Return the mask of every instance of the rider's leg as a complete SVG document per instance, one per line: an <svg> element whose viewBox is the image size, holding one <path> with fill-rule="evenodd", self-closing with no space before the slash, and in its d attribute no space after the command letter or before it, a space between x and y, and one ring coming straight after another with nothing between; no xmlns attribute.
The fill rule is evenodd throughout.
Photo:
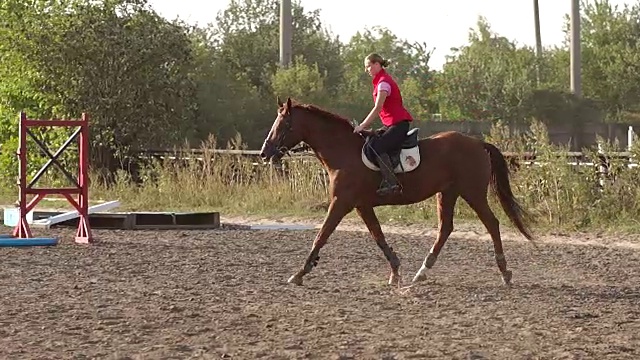
<svg viewBox="0 0 640 360"><path fill-rule="evenodd" d="M377 139L373 142L372 146L378 157L380 170L383 177L383 181L378 192L381 196L391 191L395 191L399 189L396 178L394 174L390 158L388 154L391 151L397 149L405 138L410 126L409 121L403 121L390 127Z"/></svg>
<svg viewBox="0 0 640 360"><path fill-rule="evenodd" d="M400 188L398 184L394 173L389 155L387 153L383 153L378 156L379 161L380 171L383 177L383 180L377 192L380 196L390 193L399 192Z"/></svg>
<svg viewBox="0 0 640 360"><path fill-rule="evenodd" d="M410 127L410 123L407 121L402 121L387 128L372 144L375 151L379 154L387 153L395 149L397 149L404 140Z"/></svg>

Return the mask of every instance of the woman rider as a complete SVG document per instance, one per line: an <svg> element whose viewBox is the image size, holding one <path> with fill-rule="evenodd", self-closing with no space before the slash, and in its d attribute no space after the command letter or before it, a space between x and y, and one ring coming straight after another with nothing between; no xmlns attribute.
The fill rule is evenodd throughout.
<svg viewBox="0 0 640 360"><path fill-rule="evenodd" d="M394 80L384 69L389 65L389 61L382 58L378 53L371 53L364 60L365 69L372 78L374 107L361 124L355 127L354 132L358 133L368 128L374 120L376 114L378 114L384 126L382 135L371 144L380 161L380 169L384 179L378 194L382 195L390 192L396 192L399 188L388 153L399 148L406 137L410 127L410 122L414 120L411 115L404 107L400 89Z"/></svg>

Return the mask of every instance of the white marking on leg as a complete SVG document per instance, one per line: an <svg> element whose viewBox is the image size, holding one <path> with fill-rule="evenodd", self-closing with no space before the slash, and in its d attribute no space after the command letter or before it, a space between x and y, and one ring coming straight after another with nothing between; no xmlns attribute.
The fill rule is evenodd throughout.
<svg viewBox="0 0 640 360"><path fill-rule="evenodd" d="M413 282L426 280L426 274L427 270L431 268L435 263L437 259L437 258L433 253L433 247L423 262L421 267L416 274L413 279Z"/></svg>
<svg viewBox="0 0 640 360"><path fill-rule="evenodd" d="M303 283L303 277L298 274L294 274L288 279L288 283L294 284L297 285L302 285Z"/></svg>
<svg viewBox="0 0 640 360"><path fill-rule="evenodd" d="M423 264L419 270L418 270L413 279L413 282L422 281L426 280L426 273L427 267Z"/></svg>
<svg viewBox="0 0 640 360"><path fill-rule="evenodd" d="M424 266L428 267L426 268L431 268L436 263L437 257L433 252L430 252L426 258L424 262Z"/></svg>

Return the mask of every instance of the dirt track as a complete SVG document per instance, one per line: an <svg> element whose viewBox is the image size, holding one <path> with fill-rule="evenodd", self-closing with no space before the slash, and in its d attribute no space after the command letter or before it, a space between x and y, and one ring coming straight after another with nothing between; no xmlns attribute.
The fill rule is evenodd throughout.
<svg viewBox="0 0 640 360"><path fill-rule="evenodd" d="M100 243L87 248L71 243L73 229L54 230L64 241L57 248L1 249L3 262L0 278L0 359L106 358L110 359L229 358L398 359L421 358L464 359L640 359L640 249L610 248L580 245L542 244L539 253L524 241L505 241L507 261L514 274L512 289L504 288L494 263L491 243L486 238L465 239L454 232L426 283L401 296L386 285L388 265L367 233L337 232L321 254L319 267L306 277L302 288L286 284L286 280L301 264L316 231L245 231L231 230L203 231L94 231ZM389 234L388 239L401 258L404 281L410 281L433 239L409 235Z"/></svg>

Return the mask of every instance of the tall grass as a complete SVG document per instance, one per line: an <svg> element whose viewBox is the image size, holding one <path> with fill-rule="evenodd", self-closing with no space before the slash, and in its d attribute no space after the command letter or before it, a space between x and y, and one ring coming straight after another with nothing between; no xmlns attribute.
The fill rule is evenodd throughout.
<svg viewBox="0 0 640 360"><path fill-rule="evenodd" d="M174 158L187 158L181 162L168 157L161 161L153 161L142 169L140 176L141 184L134 184L129 174L122 171L117 174L115 184L107 186L100 180L93 183L92 194L107 199L126 199L126 208L134 210L153 210L198 211L211 210L222 211L226 214L249 215L298 215L311 216L317 213L326 197L326 179L318 162L313 160L286 162L286 167L282 170L256 163L252 160L240 155L219 155L214 152L215 139L211 138L201 146L201 159L190 154L189 150L176 150Z"/></svg>
<svg viewBox="0 0 640 360"><path fill-rule="evenodd" d="M227 216L253 215L274 217L291 216L322 218L326 211L328 182L318 160L312 159L286 160L282 169L253 163L253 159L240 156L214 154L213 150L216 146L215 139L211 138L201 146L202 159L192 157L183 161L168 159L153 161L141 170L140 181L135 184L126 172L117 172L115 182L107 185L98 174L92 175L91 198L108 200L119 199L124 205L119 209L155 211L195 211L216 210ZM640 211L640 171L637 167L628 169L623 160L611 160L609 175L601 188L596 149L583 149L594 166L573 166L568 164L572 159L557 155L568 148L549 144L546 128L535 121L528 132L523 134L509 134L507 126L496 125L486 139L495 144L503 151L535 151L537 155L536 165L521 164L511 172L511 182L515 194L523 206L536 217L538 229L577 230L631 230L637 228ZM377 212L383 222L436 224L435 198L422 203L406 206L390 206L378 208ZM456 211L456 219L478 219L465 202L460 199ZM505 226L510 226L496 199L490 194L492 208ZM613 144L603 144L605 152L620 151ZM188 150L176 150L176 157L190 156ZM230 148L239 148L238 144L231 144ZM638 154L637 146L632 152Z"/></svg>

